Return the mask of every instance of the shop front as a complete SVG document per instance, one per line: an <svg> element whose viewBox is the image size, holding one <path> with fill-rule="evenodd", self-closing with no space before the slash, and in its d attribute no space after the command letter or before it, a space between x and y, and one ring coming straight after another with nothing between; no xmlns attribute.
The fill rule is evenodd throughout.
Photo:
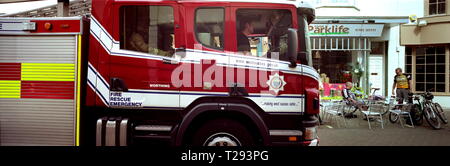
<svg viewBox="0 0 450 166"><path fill-rule="evenodd" d="M450 108L450 81L450 11L447 15L429 16L420 18L413 23L407 24L403 24L401 27L401 36L400 40L402 45L406 46L405 61L405 72L412 75L412 91L418 93L429 91L435 95L434 101L439 103L446 108Z"/></svg>
<svg viewBox="0 0 450 166"><path fill-rule="evenodd" d="M311 46L312 50L313 64L320 74L323 86L322 89L322 97L327 98L338 98L341 96L341 92L345 87L345 82L351 82L367 94L374 85L377 84L383 85L385 82L375 83L369 82L369 75L383 77L382 71L377 73L369 73L370 54L373 49L372 43L372 39L381 37L383 32L384 24L366 23L351 23L347 24L335 23L314 23L309 26L309 32L311 39ZM376 65L384 65L382 64L373 64ZM382 66L380 70L384 70Z"/></svg>

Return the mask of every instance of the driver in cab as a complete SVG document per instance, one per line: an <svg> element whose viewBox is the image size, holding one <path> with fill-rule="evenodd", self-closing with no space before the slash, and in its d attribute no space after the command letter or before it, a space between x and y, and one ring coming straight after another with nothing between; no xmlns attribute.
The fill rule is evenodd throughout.
<svg viewBox="0 0 450 166"><path fill-rule="evenodd" d="M252 34L254 31L254 23L251 19L247 18L242 18L239 25L239 30L237 34L237 38L238 48L237 46L238 53L245 55L252 55L251 52L250 42L248 38L250 34Z"/></svg>

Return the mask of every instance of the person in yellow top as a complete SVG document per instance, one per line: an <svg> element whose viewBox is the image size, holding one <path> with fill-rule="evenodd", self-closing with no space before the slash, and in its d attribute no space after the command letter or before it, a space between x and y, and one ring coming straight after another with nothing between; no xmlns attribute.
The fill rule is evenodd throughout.
<svg viewBox="0 0 450 166"><path fill-rule="evenodd" d="M409 93L410 93L411 77L410 75L403 74L401 68L398 68L394 71L396 72L396 76L394 77L394 81L392 89L392 95L397 97L399 103L400 103L408 99Z"/></svg>

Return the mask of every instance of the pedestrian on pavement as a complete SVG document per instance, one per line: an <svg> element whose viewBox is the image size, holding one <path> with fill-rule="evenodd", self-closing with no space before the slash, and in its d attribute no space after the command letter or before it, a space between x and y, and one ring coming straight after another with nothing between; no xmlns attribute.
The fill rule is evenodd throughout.
<svg viewBox="0 0 450 166"><path fill-rule="evenodd" d="M397 97L397 100L399 104L403 103L404 101L408 99L410 91L411 80L411 76L403 73L401 68L397 68L396 70L395 68L396 76L394 77L394 81L392 89L392 95Z"/></svg>

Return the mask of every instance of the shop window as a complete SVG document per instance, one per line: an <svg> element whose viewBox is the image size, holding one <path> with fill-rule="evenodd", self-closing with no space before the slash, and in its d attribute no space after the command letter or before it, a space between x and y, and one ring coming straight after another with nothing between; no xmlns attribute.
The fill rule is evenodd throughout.
<svg viewBox="0 0 450 166"><path fill-rule="evenodd" d="M408 55L406 57L406 63L407 65L411 65L412 63L412 56Z"/></svg>
<svg viewBox="0 0 450 166"><path fill-rule="evenodd" d="M429 0L429 5L428 3L429 9L429 15L433 15L444 14L446 13L446 0Z"/></svg>
<svg viewBox="0 0 450 166"><path fill-rule="evenodd" d="M436 77L436 82L445 82L445 74L437 74Z"/></svg>
<svg viewBox="0 0 450 166"><path fill-rule="evenodd" d="M416 74L416 82L425 82L425 74Z"/></svg>
<svg viewBox="0 0 450 166"><path fill-rule="evenodd" d="M437 84L436 85L436 91L439 92L445 92L445 84L441 83Z"/></svg>
<svg viewBox="0 0 450 166"><path fill-rule="evenodd" d="M319 74L320 73L322 81L325 83L336 83L355 82L352 78L352 72L359 67L362 68L362 66L352 62L352 52L348 51L313 51L313 62L314 68L318 69Z"/></svg>
<svg viewBox="0 0 450 166"><path fill-rule="evenodd" d="M419 55L416 55L416 64L425 64L425 56L421 55L423 56Z"/></svg>
<svg viewBox="0 0 450 166"><path fill-rule="evenodd" d="M405 54L411 56L412 54L412 47L406 47L405 50Z"/></svg>
<svg viewBox="0 0 450 166"><path fill-rule="evenodd" d="M384 49L384 42L371 42L371 54L376 55L384 55L385 50Z"/></svg>
<svg viewBox="0 0 450 166"><path fill-rule="evenodd" d="M125 6L121 8L120 38L121 36L120 48L123 49L147 53L157 55L171 57L174 52L174 25L173 8L169 6Z"/></svg>
<svg viewBox="0 0 450 166"><path fill-rule="evenodd" d="M410 74L411 76L412 72L412 47L407 47L405 48L405 52L406 58L405 56L406 61L405 66L405 72L406 74Z"/></svg>
<svg viewBox="0 0 450 166"><path fill-rule="evenodd" d="M408 64L407 63L405 70L406 75L407 74L411 74L412 70L412 65Z"/></svg>
<svg viewBox="0 0 450 166"><path fill-rule="evenodd" d="M446 75L445 66L446 68L445 59L445 47L438 46L440 47L424 47L416 48L416 61L415 65L416 69L415 74L415 81L416 81L415 85L416 91L425 91L429 90L433 92L445 92L445 73ZM408 66L408 57L406 66ZM410 64L413 65L415 64Z"/></svg>
<svg viewBox="0 0 450 166"><path fill-rule="evenodd" d="M289 10L281 9L240 9L236 11L236 16L237 52L240 54L251 56L264 57L282 60L288 60L287 53L287 41L288 37L287 34L288 28L292 28L292 15Z"/></svg>
<svg viewBox="0 0 450 166"><path fill-rule="evenodd" d="M425 91L425 84L423 83L416 82L416 86L415 84L416 88L416 91Z"/></svg>
<svg viewBox="0 0 450 166"><path fill-rule="evenodd" d="M437 63L441 63L441 64L445 62L445 55L441 54L440 55L436 55L436 61Z"/></svg>
<svg viewBox="0 0 450 166"><path fill-rule="evenodd" d="M225 10L222 8L201 8L196 11L195 24L195 31L197 40L203 45L207 47L220 50L224 50L224 26Z"/></svg>

